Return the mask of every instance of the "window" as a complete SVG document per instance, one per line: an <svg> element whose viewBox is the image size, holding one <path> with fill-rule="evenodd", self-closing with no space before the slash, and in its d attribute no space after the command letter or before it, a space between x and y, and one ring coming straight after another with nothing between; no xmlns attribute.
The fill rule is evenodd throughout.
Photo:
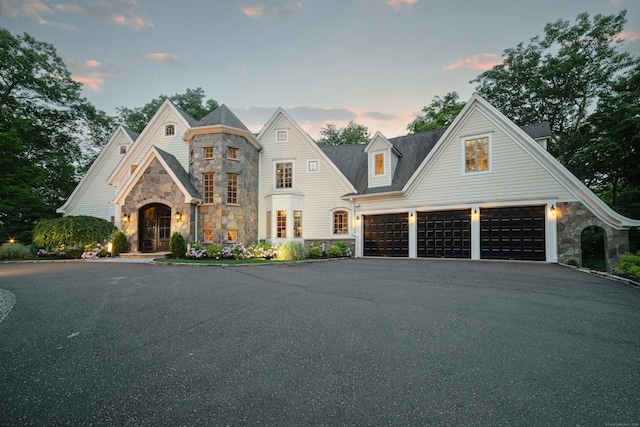
<svg viewBox="0 0 640 427"><path fill-rule="evenodd" d="M214 173L204 173L203 178L203 203L213 203L214 199Z"/></svg>
<svg viewBox="0 0 640 427"><path fill-rule="evenodd" d="M131 165L131 173L132 173L137 169L138 165Z"/></svg>
<svg viewBox="0 0 640 427"><path fill-rule="evenodd" d="M319 171L319 167L318 160L309 160L307 164L307 171L310 172L317 172Z"/></svg>
<svg viewBox="0 0 640 427"><path fill-rule="evenodd" d="M237 192L238 194L238 174L228 173L227 176L227 204L238 204Z"/></svg>
<svg viewBox="0 0 640 427"><path fill-rule="evenodd" d="M345 211L336 211L333 215L333 234L348 234L349 230L348 217L348 213Z"/></svg>
<svg viewBox="0 0 640 427"><path fill-rule="evenodd" d="M283 210L278 210L277 213L276 236L276 237L281 238L286 238L286 230L287 226L286 221L287 223L286 215L287 217L287 212Z"/></svg>
<svg viewBox="0 0 640 427"><path fill-rule="evenodd" d="M470 172L489 171L489 137L482 137L464 140L465 158L465 172L468 173Z"/></svg>
<svg viewBox="0 0 640 427"><path fill-rule="evenodd" d="M127 147L123 145L119 147L120 153L120 155L122 155L126 154L127 150Z"/></svg>
<svg viewBox="0 0 640 427"><path fill-rule="evenodd" d="M232 242L236 242L237 240L237 230L228 230L227 233L227 241Z"/></svg>
<svg viewBox="0 0 640 427"><path fill-rule="evenodd" d="M214 157L214 147L204 147L204 158L210 159Z"/></svg>
<svg viewBox="0 0 640 427"><path fill-rule="evenodd" d="M276 140L279 142L286 142L288 138L287 131L285 130L278 130L276 133Z"/></svg>
<svg viewBox="0 0 640 427"><path fill-rule="evenodd" d="M211 229L205 229L204 232L204 241L207 242L212 242L213 240L213 230Z"/></svg>
<svg viewBox="0 0 640 427"><path fill-rule="evenodd" d="M302 237L302 228L301 211L295 211L294 210L293 215L294 237L298 237L296 238Z"/></svg>
<svg viewBox="0 0 640 427"><path fill-rule="evenodd" d="M266 238L269 239L271 238L271 234L272 232L271 228L272 222L271 211L267 211L266 214L267 215L266 220Z"/></svg>
<svg viewBox="0 0 640 427"><path fill-rule="evenodd" d="M378 175L383 175L384 173L384 154L376 154L375 157L375 174Z"/></svg>
<svg viewBox="0 0 640 427"><path fill-rule="evenodd" d="M228 150L228 159L233 160L238 160L238 148L229 147Z"/></svg>
<svg viewBox="0 0 640 427"><path fill-rule="evenodd" d="M170 124L165 126L165 136L171 136L175 135L175 125Z"/></svg>
<svg viewBox="0 0 640 427"><path fill-rule="evenodd" d="M292 188L292 162L283 162L281 163L276 163L276 188Z"/></svg>

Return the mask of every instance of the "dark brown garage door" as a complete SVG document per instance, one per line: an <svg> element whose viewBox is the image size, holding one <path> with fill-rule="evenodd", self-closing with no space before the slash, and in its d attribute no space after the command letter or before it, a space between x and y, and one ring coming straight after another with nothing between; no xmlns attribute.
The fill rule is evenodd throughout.
<svg viewBox="0 0 640 427"><path fill-rule="evenodd" d="M403 213L401 214L365 215L363 219L364 223L363 248L363 252L364 256L408 257L408 214Z"/></svg>
<svg viewBox="0 0 640 427"><path fill-rule="evenodd" d="M417 257L471 258L471 224L470 209L457 210L426 212L417 212Z"/></svg>
<svg viewBox="0 0 640 427"><path fill-rule="evenodd" d="M481 209L480 216L481 259L504 259L546 261L545 240L545 205L542 206L531 206L500 208L487 208Z"/></svg>

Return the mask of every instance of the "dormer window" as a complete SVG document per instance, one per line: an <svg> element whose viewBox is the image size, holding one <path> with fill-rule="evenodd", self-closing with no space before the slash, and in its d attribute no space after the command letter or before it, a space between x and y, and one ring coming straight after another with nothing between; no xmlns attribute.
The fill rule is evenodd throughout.
<svg viewBox="0 0 640 427"><path fill-rule="evenodd" d="M165 126L165 136L171 136L175 135L175 125L171 124Z"/></svg>
<svg viewBox="0 0 640 427"><path fill-rule="evenodd" d="M375 155L375 174L378 175L384 175L384 153L380 153Z"/></svg>

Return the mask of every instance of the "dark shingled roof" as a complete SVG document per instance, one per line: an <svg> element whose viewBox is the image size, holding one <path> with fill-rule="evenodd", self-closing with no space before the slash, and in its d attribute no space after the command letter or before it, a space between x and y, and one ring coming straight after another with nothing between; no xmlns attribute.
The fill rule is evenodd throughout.
<svg viewBox="0 0 640 427"><path fill-rule="evenodd" d="M135 142L136 141L140 134L140 133L133 130L123 125L122 126L124 130L128 135L131 139L131 140Z"/></svg>
<svg viewBox="0 0 640 427"><path fill-rule="evenodd" d="M186 120L189 125L190 126L192 126L198 121L195 119L172 101L168 99L182 117Z"/></svg>
<svg viewBox="0 0 640 427"><path fill-rule="evenodd" d="M172 154L166 152L155 146L154 147L155 149L165 162L169 168L173 171L174 174L187 191L192 198L201 199L201 197L199 193L192 184L189 176L180 163Z"/></svg>
<svg viewBox="0 0 640 427"><path fill-rule="evenodd" d="M233 113L230 109L223 104L194 125L191 127L199 127L223 125L230 127L248 131L246 127Z"/></svg>
<svg viewBox="0 0 640 427"><path fill-rule="evenodd" d="M319 147L354 186L360 194L368 194L400 191L405 185L440 139L445 132L446 128L388 139L401 155L398 161L391 185L382 187L368 188L367 161L367 155L364 151L366 144L355 145L323 146ZM534 139L552 135L547 121L539 124L521 127L526 132Z"/></svg>

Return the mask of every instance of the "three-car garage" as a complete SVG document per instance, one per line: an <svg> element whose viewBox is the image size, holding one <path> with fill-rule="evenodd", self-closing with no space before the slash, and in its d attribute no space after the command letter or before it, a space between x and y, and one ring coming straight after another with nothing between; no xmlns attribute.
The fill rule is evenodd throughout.
<svg viewBox="0 0 640 427"><path fill-rule="evenodd" d="M545 205L492 207L439 210L420 210L409 212L363 215L362 242L362 256L407 257L414 256L420 258L473 258L473 246L477 246L480 259L494 259L546 261L546 209Z"/></svg>

